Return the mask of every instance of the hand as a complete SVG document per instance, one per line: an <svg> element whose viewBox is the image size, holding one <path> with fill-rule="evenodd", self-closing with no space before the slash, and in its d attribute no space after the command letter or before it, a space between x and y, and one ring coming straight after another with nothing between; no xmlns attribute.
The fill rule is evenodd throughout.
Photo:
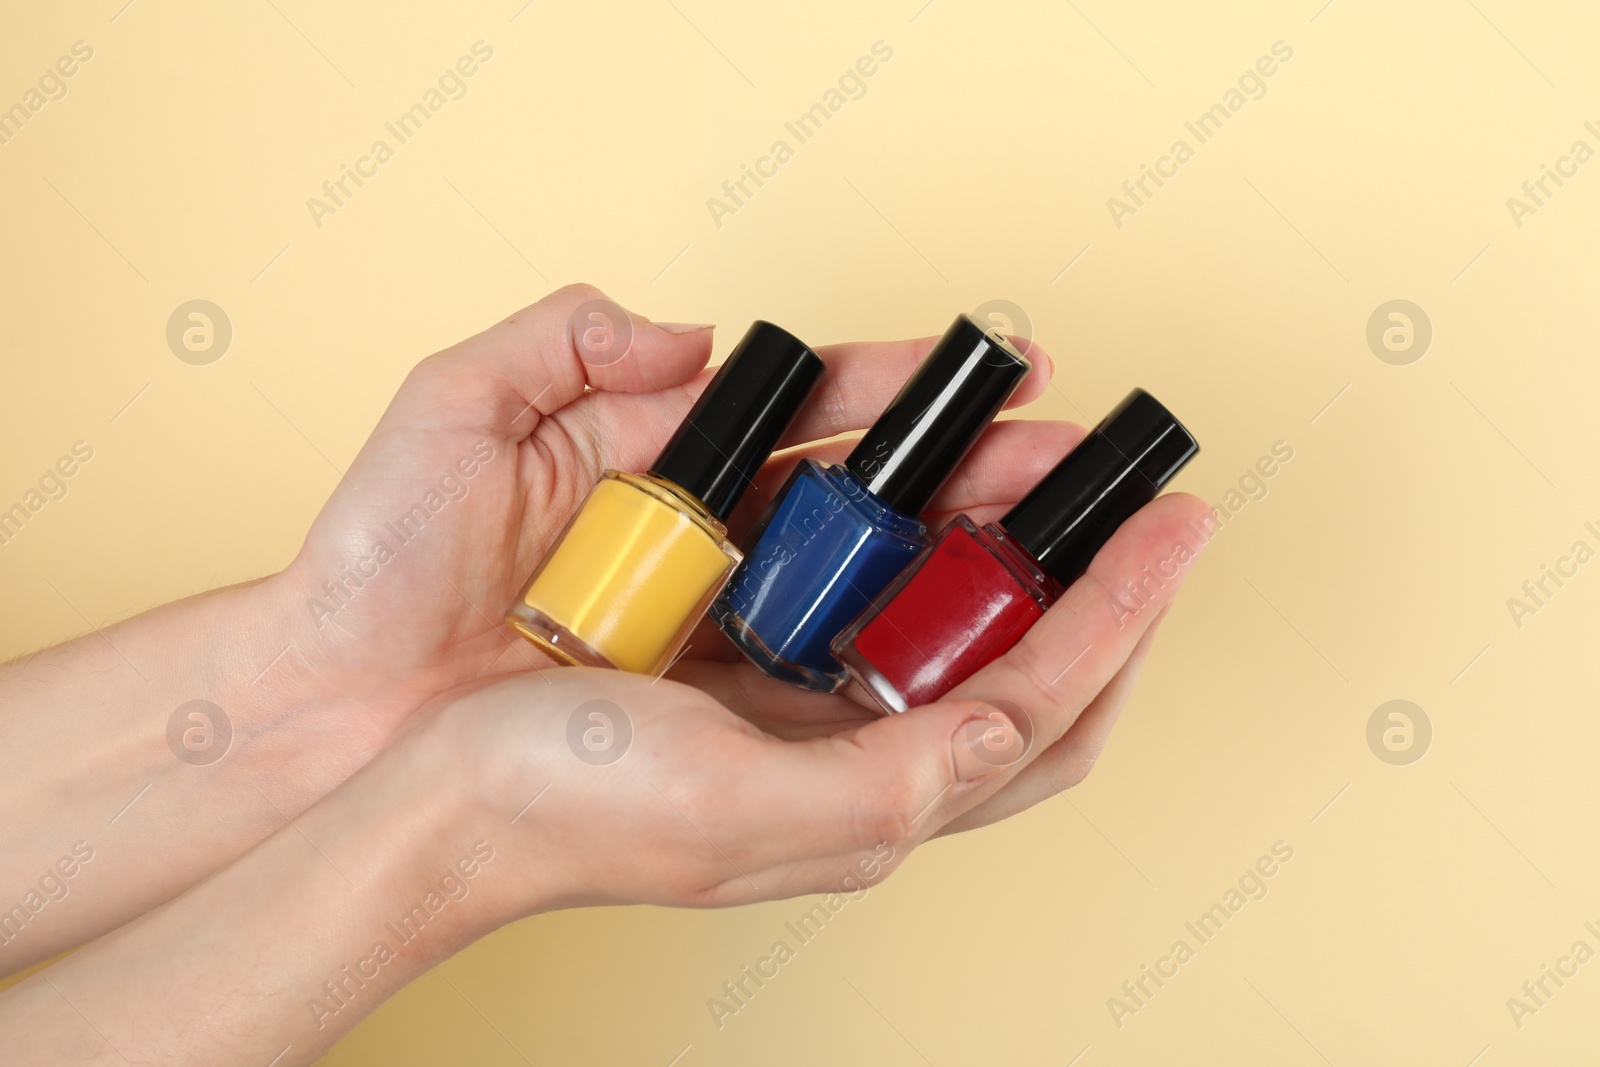
<svg viewBox="0 0 1600 1067"><path fill-rule="evenodd" d="M1091 567L1018 646L937 703L885 718L834 696L806 692L768 679L750 666L688 660L664 679L583 669L516 675L455 695L395 743L441 754L444 764L425 794L447 792L464 807L466 824L501 829L509 856L531 860L502 884L512 888L498 921L549 908L608 903L718 906L818 892L851 892L886 877L917 844L939 833L996 821L1083 780L1132 688L1159 623L1203 545L1197 534L1206 506L1195 498L1174 493L1143 509L1116 534Z"/></svg>
<svg viewBox="0 0 1600 1067"><path fill-rule="evenodd" d="M431 743L467 762L462 777L484 810L513 814L538 796L524 818L535 838L524 852L563 859L527 876L543 895L510 906L507 919L537 907L630 902L719 906L806 893L838 893L886 875L922 840L999 820L1084 781L1133 689L1157 629L1203 547L1208 505L1188 494L1167 494L1130 519L1022 642L939 701L889 718L835 695L807 692L768 678L749 664L686 659L659 682L625 673L569 669L541 681L527 674L494 683L454 702L428 730L446 733ZM580 746L584 728L613 763L593 767Z"/></svg>
<svg viewBox="0 0 1600 1067"><path fill-rule="evenodd" d="M334 797L347 806L365 790L397 807L428 813L444 839L493 841L503 866L484 884L478 920L491 926L543 910L600 904L723 906L818 892L854 892L883 880L920 843L940 833L993 822L1083 780L1130 692L1158 626L1202 548L1203 501L1171 493L1143 509L1119 530L1082 576L1015 648L968 680L946 699L890 717L864 711L840 697L794 689L741 664L686 660L665 679L578 667L480 680L435 700L383 754Z"/></svg>

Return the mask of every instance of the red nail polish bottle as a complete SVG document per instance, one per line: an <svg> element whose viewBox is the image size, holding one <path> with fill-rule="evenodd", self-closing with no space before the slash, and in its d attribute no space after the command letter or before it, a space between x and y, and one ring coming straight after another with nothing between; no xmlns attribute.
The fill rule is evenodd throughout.
<svg viewBox="0 0 1600 1067"><path fill-rule="evenodd" d="M979 527L962 514L833 642L833 653L887 712L933 702L1015 645L1084 570L1122 522L1150 500L1199 450L1194 437L1151 395L1137 388L996 524Z"/></svg>

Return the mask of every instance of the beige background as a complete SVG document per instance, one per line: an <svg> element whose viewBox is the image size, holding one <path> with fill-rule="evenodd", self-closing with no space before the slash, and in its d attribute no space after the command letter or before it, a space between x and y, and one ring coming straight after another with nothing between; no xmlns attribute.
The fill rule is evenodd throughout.
<svg viewBox="0 0 1600 1067"><path fill-rule="evenodd" d="M1133 385L1149 387L1193 426L1205 449L1178 484L1217 503L1281 439L1295 455L1223 529L1170 621L1121 728L1088 784L1000 827L924 848L894 880L844 911L720 1031L705 1003L805 908L799 900L712 914L630 909L551 915L505 929L406 989L326 1058L327 1064L733 1064L1556 1063L1593 1053L1600 963L1589 964L1519 1029L1505 1002L1600 921L1593 670L1600 564L1587 565L1519 628L1506 601L1600 522L1592 442L1600 161L1587 165L1518 228L1505 202L1600 120L1592 9L1479 0L1184 4L906 2L742 5L698 0L331 6L299 0L99 0L11 8L0 34L0 105L12 103L78 39L95 55L0 153L6 237L0 263L0 505L10 506L80 438L96 455L0 555L0 654L16 654L176 597L281 567L411 363L567 281L589 280L647 316L722 323L718 359L752 317L770 317L815 343L937 333L955 312L1000 297L1024 307L1060 372L1033 415L1095 419ZM319 229L305 202L480 39L495 53L454 100ZM715 225L705 203L881 39L894 56L738 213ZM1106 1005L1280 839L1295 857L1121 1029ZM1120 229L1106 202L1168 146L1280 39L1294 57ZM226 357L207 367L180 363L163 338L172 309L197 297L223 306L236 333ZM1391 298L1421 305L1436 335L1421 361L1391 366L1367 347L1367 318ZM1367 719L1391 698L1419 704L1435 731L1425 759L1392 767L1368 749Z"/></svg>

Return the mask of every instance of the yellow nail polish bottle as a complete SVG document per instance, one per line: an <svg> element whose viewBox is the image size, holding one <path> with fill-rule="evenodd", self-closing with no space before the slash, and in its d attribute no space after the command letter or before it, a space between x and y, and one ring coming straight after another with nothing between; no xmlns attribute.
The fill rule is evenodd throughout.
<svg viewBox="0 0 1600 1067"><path fill-rule="evenodd" d="M735 348L645 475L606 470L505 617L518 632L548 653L569 663L657 674L670 662L742 558L723 524L822 376L824 363L806 345L774 324L757 321Z"/></svg>

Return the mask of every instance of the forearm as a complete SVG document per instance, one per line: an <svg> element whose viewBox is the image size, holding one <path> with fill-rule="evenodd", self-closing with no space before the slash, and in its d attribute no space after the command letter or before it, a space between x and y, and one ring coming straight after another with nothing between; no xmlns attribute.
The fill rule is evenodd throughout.
<svg viewBox="0 0 1600 1067"><path fill-rule="evenodd" d="M9 973L112 929L178 893L245 851L348 775L385 741L357 713L322 696L314 673L295 648L304 608L271 579L189 598L0 668L0 842L0 973Z"/></svg>
<svg viewBox="0 0 1600 1067"><path fill-rule="evenodd" d="M509 860L502 855L516 829L503 819L476 820L420 783L440 780L420 763L435 759L424 745L393 749L340 789L187 894L0 995L0 1044L16 1064L71 1062L194 1064L275 1062L277 1067L310 1062L400 987L511 916L503 913Z"/></svg>

